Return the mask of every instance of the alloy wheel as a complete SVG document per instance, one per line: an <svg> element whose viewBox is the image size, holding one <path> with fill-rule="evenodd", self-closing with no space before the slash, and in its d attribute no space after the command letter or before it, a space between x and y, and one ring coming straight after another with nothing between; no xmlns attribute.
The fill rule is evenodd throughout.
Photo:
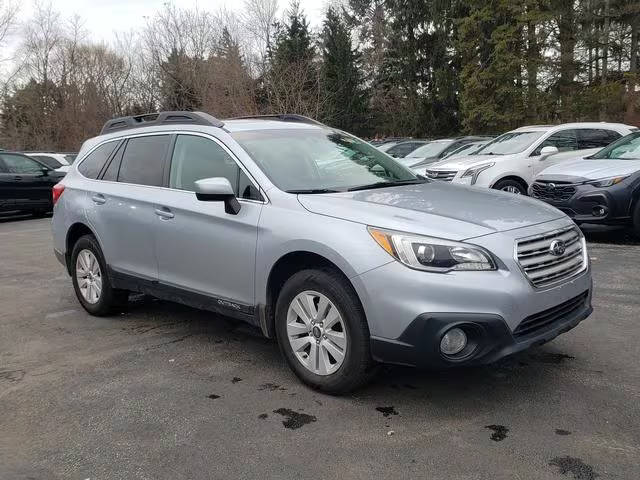
<svg viewBox="0 0 640 480"><path fill-rule="evenodd" d="M501 188L503 189L500 190L505 191L514 194L519 195L522 193L520 189L518 187L511 185Z"/></svg>
<svg viewBox="0 0 640 480"><path fill-rule="evenodd" d="M287 314L287 336L294 355L305 368L317 375L329 375L338 370L344 361L348 346L348 339L344 321L337 307L323 294L308 290L300 293L294 297L289 306Z"/></svg>
<svg viewBox="0 0 640 480"><path fill-rule="evenodd" d="M83 297L88 303L93 304L97 303L100 299L102 291L102 276L99 263L94 253L87 249L83 249L78 253L76 263L76 278L79 289Z"/></svg>

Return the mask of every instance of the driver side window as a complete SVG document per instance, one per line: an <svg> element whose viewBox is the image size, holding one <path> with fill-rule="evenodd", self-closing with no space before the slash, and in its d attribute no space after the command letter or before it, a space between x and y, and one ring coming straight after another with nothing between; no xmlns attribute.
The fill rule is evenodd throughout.
<svg viewBox="0 0 640 480"><path fill-rule="evenodd" d="M194 191L196 181L207 178L218 177L223 177L228 179L236 194L239 198L257 200L262 200L257 188L251 182L231 156L217 143L212 140L203 137L192 135L178 135L176 141L172 157L169 181L169 187L189 191Z"/></svg>
<svg viewBox="0 0 640 480"><path fill-rule="evenodd" d="M4 154L2 158L9 172L16 174L32 174L41 173L45 167L31 158L22 155Z"/></svg>
<svg viewBox="0 0 640 480"><path fill-rule="evenodd" d="M541 143L531 155L532 156L540 156L542 148L549 146L557 147L560 152L576 150L578 149L576 134L576 130L564 130L553 134Z"/></svg>

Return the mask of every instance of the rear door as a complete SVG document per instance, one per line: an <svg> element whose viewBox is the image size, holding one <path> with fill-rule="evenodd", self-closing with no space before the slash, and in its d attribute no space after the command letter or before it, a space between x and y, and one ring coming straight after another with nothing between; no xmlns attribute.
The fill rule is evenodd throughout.
<svg viewBox="0 0 640 480"><path fill-rule="evenodd" d="M100 170L96 180L88 186L88 215L95 232L99 237L108 265L116 272L156 282L158 275L155 240L156 218L154 203L164 195L163 182L166 157L172 137L170 134L149 134L132 137L118 144L113 153L109 152L109 159Z"/></svg>
<svg viewBox="0 0 640 480"><path fill-rule="evenodd" d="M258 220L264 202L257 185L241 167L230 151L220 142L210 137L190 134L179 134L176 139L168 177L169 187L156 202L157 246L160 282L196 293L216 298L220 306L242 311L249 309L254 305L254 278ZM199 201L194 192L194 182L201 178L224 177L230 181L242 207L237 215L225 213L224 202Z"/></svg>

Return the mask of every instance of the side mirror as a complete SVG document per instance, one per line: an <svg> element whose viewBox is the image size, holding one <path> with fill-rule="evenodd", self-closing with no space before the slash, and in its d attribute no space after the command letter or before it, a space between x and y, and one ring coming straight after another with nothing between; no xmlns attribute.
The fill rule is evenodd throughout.
<svg viewBox="0 0 640 480"><path fill-rule="evenodd" d="M543 160L552 155L559 153L559 151L557 147L553 146L546 146L541 149L541 160Z"/></svg>
<svg viewBox="0 0 640 480"><path fill-rule="evenodd" d="M223 177L214 177L199 180L195 182L195 193L198 200L203 201L220 201L224 202L226 213L235 215L239 213L241 206L235 195L232 187L228 179Z"/></svg>

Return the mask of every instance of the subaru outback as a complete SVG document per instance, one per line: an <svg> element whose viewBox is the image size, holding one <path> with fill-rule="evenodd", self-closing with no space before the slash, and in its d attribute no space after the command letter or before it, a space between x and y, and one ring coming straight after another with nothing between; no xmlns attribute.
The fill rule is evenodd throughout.
<svg viewBox="0 0 640 480"><path fill-rule="evenodd" d="M289 366L302 381L315 388L332 393L348 392L368 381L379 362L438 368L491 363L505 356L548 341L576 326L591 313L592 282L585 241L579 229L565 214L547 204L523 196L429 180L419 176L364 141L299 115L279 115L221 120L201 112L164 112L157 114L119 118L106 123L100 135L85 142L68 175L54 188L54 253L70 274L79 303L92 315L106 315L127 299L130 292L139 292L243 320L259 328L265 336L276 339Z"/></svg>

